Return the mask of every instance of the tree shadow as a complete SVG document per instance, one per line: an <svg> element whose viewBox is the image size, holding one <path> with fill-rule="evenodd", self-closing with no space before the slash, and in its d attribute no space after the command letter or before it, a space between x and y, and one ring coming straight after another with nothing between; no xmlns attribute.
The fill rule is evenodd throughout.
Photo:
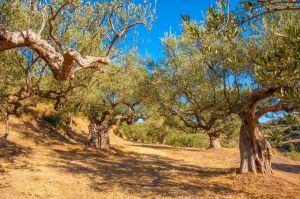
<svg viewBox="0 0 300 199"><path fill-rule="evenodd" d="M45 126L44 124L38 123L38 125L35 125L30 122L25 122L21 124L12 124L11 127L18 129L18 133L19 133L25 138L33 140L36 144L42 144L48 146L62 143L73 144L73 143L54 128L48 127L50 126Z"/></svg>
<svg viewBox="0 0 300 199"><path fill-rule="evenodd" d="M275 169L282 171L291 173L300 174L300 165L285 164L283 163L272 163L272 167Z"/></svg>
<svg viewBox="0 0 300 199"><path fill-rule="evenodd" d="M24 138L28 138L32 140L37 144L42 144L46 146L50 146L52 145L64 143L73 145L79 143L83 144L87 142L87 138L86 138L82 135L72 130L69 126L65 125L62 126L60 130L53 127L41 119L36 119L37 125L32 124L34 123L29 122L25 122L21 124L11 124L11 128L12 127L19 130L18 131Z"/></svg>
<svg viewBox="0 0 300 199"><path fill-rule="evenodd" d="M88 148L85 150L78 149L69 151L61 150L54 150L59 160L49 166L74 174L83 174L90 177L91 182L90 186L97 192L102 192L111 191L113 187L118 187L131 193L133 193L141 197L151 197L155 196L168 197L175 197L179 195L191 195L200 194L204 192L212 192L218 195L230 195L241 194L241 191L234 190L229 186L221 182L199 183L199 179L206 178L211 178L228 175L231 169L210 168L187 165L182 161L166 158L158 155L146 154L142 154L131 152L127 152L114 148L105 152L92 150Z"/></svg>
<svg viewBox="0 0 300 199"><path fill-rule="evenodd" d="M167 149L174 151L174 150L177 151L187 151L200 152L206 150L203 148L191 148L181 147L177 147L165 145L166 146L158 145L154 145L156 146L146 144L142 144L136 143L138 144L130 144L130 146L140 147L156 149L169 150Z"/></svg>
<svg viewBox="0 0 300 199"><path fill-rule="evenodd" d="M62 128L65 133L64 136L66 136L71 139L78 143L85 144L88 142L88 136L84 136L84 132L78 133L73 130L69 125L63 125Z"/></svg>
<svg viewBox="0 0 300 199"><path fill-rule="evenodd" d="M22 146L8 140L4 141L1 141L0 144L0 159L4 159L10 161L11 163L14 159L15 158L19 156L26 156L30 154L31 152L31 148Z"/></svg>

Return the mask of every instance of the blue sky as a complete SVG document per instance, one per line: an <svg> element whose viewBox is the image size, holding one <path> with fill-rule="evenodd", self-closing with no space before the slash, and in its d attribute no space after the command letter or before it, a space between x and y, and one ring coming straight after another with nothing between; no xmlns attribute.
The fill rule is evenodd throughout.
<svg viewBox="0 0 300 199"><path fill-rule="evenodd" d="M194 19L201 20L203 15L202 13L205 13L209 6L209 0L158 0L156 5L157 11L156 15L157 19L153 24L152 29L148 31L144 28L138 28L139 34L138 38L140 42L143 41L143 42L139 44L139 49L143 56L147 53L147 54L151 55L154 59L156 59L162 56L162 52L163 48L162 49L161 39L164 35L165 32L171 32L179 34L180 33L181 15L186 15L186 14L190 15Z"/></svg>
<svg viewBox="0 0 300 199"><path fill-rule="evenodd" d="M157 13L156 14L157 20L153 23L151 31L147 31L144 27L140 27L137 29L139 33L138 39L140 43L139 44L139 49L141 54L144 55L148 54L152 56L155 60L160 58L164 54L162 53L163 49L161 39L164 35L164 33L172 31L172 33L178 34L180 33L181 15L190 15L192 19L199 21L203 20L203 16L206 12L209 7L216 0L157 0L156 9ZM239 0L231 0L232 8Z"/></svg>

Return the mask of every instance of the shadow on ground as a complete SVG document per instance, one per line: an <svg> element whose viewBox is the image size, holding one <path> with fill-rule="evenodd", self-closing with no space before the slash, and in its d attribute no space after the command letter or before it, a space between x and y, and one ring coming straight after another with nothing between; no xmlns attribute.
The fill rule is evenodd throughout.
<svg viewBox="0 0 300 199"><path fill-rule="evenodd" d="M0 159L4 159L9 161L13 161L13 159L19 156L26 156L30 154L31 152L31 148L27 147L24 147L8 140L4 141L1 141L0 144Z"/></svg>
<svg viewBox="0 0 300 199"><path fill-rule="evenodd" d="M0 144L0 188L6 187L10 186L10 183L1 178L5 176L6 175L2 175L13 169L21 169L30 168L31 165L27 158L32 154L32 150L31 148L22 146L10 141L6 140L7 141L1 141ZM19 158L17 157L27 157L21 161L15 161Z"/></svg>
<svg viewBox="0 0 300 199"><path fill-rule="evenodd" d="M223 176L229 174L229 169L209 168L200 167L189 165L185 165L183 162L170 159L157 155L142 154L131 152L124 152L114 147L111 151L103 152L91 150L87 148L86 150L74 150L70 151L58 150L54 150L60 161L49 166L74 174L84 174L90 177L91 182L91 186L95 191L102 192L109 192L114 187L118 187L127 191L143 197L156 196L175 197L179 195L191 195L206 192L212 192L218 195L228 195L241 194L241 191L235 191L228 186L220 182L202 183L198 183L203 178L210 178Z"/></svg>
<svg viewBox="0 0 300 199"><path fill-rule="evenodd" d="M133 144L129 146L139 147L148 148L155 149L170 150L175 151L173 150L178 151L191 151L198 152L206 150L204 149L196 148L192 148L178 147L170 146L166 145L166 146L159 145L155 146L146 144Z"/></svg>
<svg viewBox="0 0 300 199"><path fill-rule="evenodd" d="M280 170L286 172L299 174L300 172L300 165L295 165L280 163L272 163L272 167L275 169Z"/></svg>
<svg viewBox="0 0 300 199"><path fill-rule="evenodd" d="M177 160L154 154L144 154L126 151L126 147L132 147L129 145L124 145L105 151L98 151L88 147L78 146L76 139L83 142L85 138L82 138L70 129L65 129L64 132L69 131L73 135L65 135L55 129L38 122L36 126L29 122L22 124L13 124L13 128L17 129L25 137L46 146L48 145L65 143L71 145L64 148L48 147L55 153L51 153L51 157L54 156L53 161L48 166L79 177L87 177L90 182L90 187L96 192L100 192L105 194L112 191L116 187L129 193L142 197L171 197L188 196L194 198L214 198L217 196L221 198L227 197L246 198L272 198L274 194L265 190L271 187L283 194L287 188L292 186L291 183L279 181L276 176L273 177L265 176L258 178L252 175L231 175L232 168L219 168L188 165L182 160ZM30 149L25 149L15 143L9 142L4 148L0 148L0 160L6 158L15 157L30 153ZM300 169L298 165L289 165L282 163L273 163L274 168L288 172L299 173ZM173 147L165 146L155 146L139 144L131 146L157 149L167 149L174 150ZM245 189L243 187L249 186L250 183L253 190ZM256 190L265 188L261 193L257 194ZM186 149L193 151L202 151L197 149ZM214 161L211 159L204 159L208 161ZM175 150L182 150L179 148L175 148Z"/></svg>
<svg viewBox="0 0 300 199"><path fill-rule="evenodd" d="M74 131L68 126L67 125L63 125L60 129L57 129L50 125L46 122L41 119L39 119L38 121L37 119L37 124L35 125L31 122L25 122L21 124L12 124L11 127L12 127L19 130L17 131L25 138L31 139L32 140L36 143L38 144L42 144L48 146L56 144L66 143L67 144L76 144L80 143L83 144L87 142L87 137L85 137L81 134Z"/></svg>

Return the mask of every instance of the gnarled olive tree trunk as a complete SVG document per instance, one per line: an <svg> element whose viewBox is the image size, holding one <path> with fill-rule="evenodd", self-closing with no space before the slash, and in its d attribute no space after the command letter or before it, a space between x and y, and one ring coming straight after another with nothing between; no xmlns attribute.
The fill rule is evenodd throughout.
<svg viewBox="0 0 300 199"><path fill-rule="evenodd" d="M98 138L97 143L98 143L96 147L96 148L103 149L109 149L110 147L110 130L112 126L109 123L109 121L103 121L101 125L100 127L99 125L98 132Z"/></svg>
<svg viewBox="0 0 300 199"><path fill-rule="evenodd" d="M218 149L222 148L220 142L220 138L222 133L221 129L213 129L209 131L208 134L210 143L209 148Z"/></svg>
<svg viewBox="0 0 300 199"><path fill-rule="evenodd" d="M271 174L272 172L271 158L272 158L271 146L264 136L261 130L259 124L257 120L265 114L271 112L277 112L283 110L289 112L295 109L288 106L288 102L281 100L274 104L267 105L262 107L256 105L261 101L270 97L273 97L275 93L289 87L277 86L279 87L263 87L252 90L250 94L247 98L244 98L243 103L236 107L237 112L242 121L242 124L240 130L240 141L239 145L240 149L240 156L241 160L240 165L240 172L245 173L249 172L258 173Z"/></svg>
<svg viewBox="0 0 300 199"><path fill-rule="evenodd" d="M8 117L4 120L6 121L6 125L4 134L0 139L0 147L1 147L6 144L7 138L9 134L9 117Z"/></svg>
<svg viewBox="0 0 300 199"><path fill-rule="evenodd" d="M110 147L110 140L109 138L110 126L108 121L104 121L100 122L94 119L90 122L89 127L89 132L90 134L88 144L93 147L100 149L109 149Z"/></svg>
<svg viewBox="0 0 300 199"><path fill-rule="evenodd" d="M271 159L272 155L271 151L271 147L270 145L264 136L259 126L258 122L254 118L248 117L244 117L242 123L240 130L240 141L239 145L240 149L240 156L241 160L240 165L240 172L245 173L249 172L258 173L271 174L272 172Z"/></svg>
<svg viewBox="0 0 300 199"><path fill-rule="evenodd" d="M97 118L93 118L90 120L89 129L90 136L89 137L88 145L101 149L109 149L110 147L110 132L116 130L122 121L126 121L128 124L132 122L134 116L130 115L118 115L112 118L113 119L109 119L105 116L110 115L110 111L105 111L107 112L103 112L102 117L99 121Z"/></svg>

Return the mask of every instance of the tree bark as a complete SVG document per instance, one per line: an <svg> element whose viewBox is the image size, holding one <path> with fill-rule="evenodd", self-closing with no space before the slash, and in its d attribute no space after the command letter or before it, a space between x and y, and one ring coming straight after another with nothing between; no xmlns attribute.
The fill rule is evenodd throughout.
<svg viewBox="0 0 300 199"><path fill-rule="evenodd" d="M111 127L108 123L109 122L105 121L100 122L94 119L90 122L89 127L89 135L90 133L88 144L89 145L96 148L101 149L109 149L110 147L110 140L109 135Z"/></svg>
<svg viewBox="0 0 300 199"><path fill-rule="evenodd" d="M74 63L76 63L80 66L76 70L89 67L94 67L94 64L98 63L107 65L110 61L108 57L97 56L83 56L77 51L73 49L69 49L65 52L61 53L56 50L47 40L43 39L40 35L29 29L21 31L13 32L4 29L0 29L0 52L3 51L19 47L27 47L33 50L46 62L53 74L56 79L61 81L66 80L71 77L74 71L73 66Z"/></svg>
<svg viewBox="0 0 300 199"><path fill-rule="evenodd" d="M89 132L89 136L87 145L94 147L96 147L97 142L98 128L98 127L95 120L93 118L90 122L89 127L88 125Z"/></svg>
<svg viewBox="0 0 300 199"><path fill-rule="evenodd" d="M89 133L90 133L88 145L101 149L109 149L110 147L110 132L116 130L122 121L125 121L130 122L132 119L131 115L118 115L111 119L107 119L105 115L110 115L110 111L107 111L99 121L97 118L92 118L89 127Z"/></svg>
<svg viewBox="0 0 300 199"><path fill-rule="evenodd" d="M211 130L208 134L210 142L209 148L218 149L222 148L220 142L221 130L219 129L215 129Z"/></svg>
<svg viewBox="0 0 300 199"><path fill-rule="evenodd" d="M108 129L104 129L104 130L99 132L98 139L98 145L97 143L96 148L103 149L109 149L110 147L110 130Z"/></svg>
<svg viewBox="0 0 300 199"><path fill-rule="evenodd" d="M272 155L271 151L271 147L270 145L264 136L256 120L255 119L243 118L242 124L240 130L240 141L239 145L240 149L240 156L241 160L240 165L240 173L249 173L247 172L258 173L271 174L272 172L271 159Z"/></svg>
<svg viewBox="0 0 300 199"><path fill-rule="evenodd" d="M1 147L6 144L7 138L9 134L9 117L7 117L5 121L6 121L5 133L4 134L0 139L0 147Z"/></svg>

